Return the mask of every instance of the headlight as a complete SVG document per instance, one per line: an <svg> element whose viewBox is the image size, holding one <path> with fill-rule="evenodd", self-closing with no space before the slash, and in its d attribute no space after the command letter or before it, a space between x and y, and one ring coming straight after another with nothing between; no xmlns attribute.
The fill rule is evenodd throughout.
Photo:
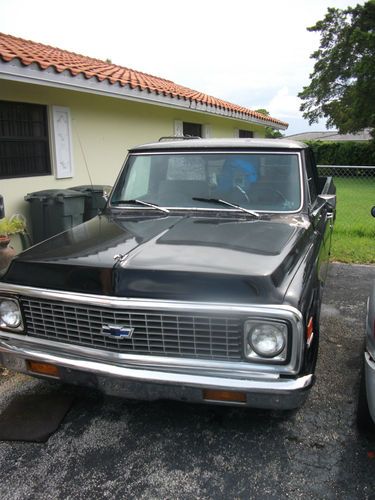
<svg viewBox="0 0 375 500"><path fill-rule="evenodd" d="M0 326L5 328L18 330L22 329L22 316L21 311L19 305L17 301L12 299L0 299Z"/></svg>
<svg viewBox="0 0 375 500"><path fill-rule="evenodd" d="M249 320L245 322L244 336L245 334L245 355L248 359L255 360L261 358L270 359L281 362L286 360L287 350L288 327L286 323Z"/></svg>

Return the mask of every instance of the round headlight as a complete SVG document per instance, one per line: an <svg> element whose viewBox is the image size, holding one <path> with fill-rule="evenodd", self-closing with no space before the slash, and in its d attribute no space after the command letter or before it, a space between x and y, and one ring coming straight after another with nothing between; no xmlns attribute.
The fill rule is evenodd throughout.
<svg viewBox="0 0 375 500"><path fill-rule="evenodd" d="M255 324L250 330L248 336L248 341L250 346L257 355L268 358L275 357L281 353L284 349L286 344L286 325L278 325L270 323L264 323L262 324Z"/></svg>
<svg viewBox="0 0 375 500"><path fill-rule="evenodd" d="M0 322L5 326L11 328L15 328L19 327L22 321L21 312L18 305L16 301L10 300L2 300L0 303Z"/></svg>

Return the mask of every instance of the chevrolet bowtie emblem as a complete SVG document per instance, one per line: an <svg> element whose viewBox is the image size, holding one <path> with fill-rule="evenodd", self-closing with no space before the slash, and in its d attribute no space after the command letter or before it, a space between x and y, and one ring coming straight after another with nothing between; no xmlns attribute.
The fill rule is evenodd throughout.
<svg viewBox="0 0 375 500"><path fill-rule="evenodd" d="M130 327L124 325L108 324L103 324L102 327L102 333L104 336L119 339L131 339L134 331L134 328L128 328Z"/></svg>

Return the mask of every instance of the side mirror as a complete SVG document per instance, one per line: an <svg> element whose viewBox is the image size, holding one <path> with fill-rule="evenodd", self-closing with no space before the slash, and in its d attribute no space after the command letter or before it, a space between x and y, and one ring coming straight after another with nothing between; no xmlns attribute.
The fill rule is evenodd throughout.
<svg viewBox="0 0 375 500"><path fill-rule="evenodd" d="M328 205L332 210L335 210L336 208L336 194L320 194L319 196L318 194L318 199L322 201Z"/></svg>
<svg viewBox="0 0 375 500"><path fill-rule="evenodd" d="M375 216L375 207L374 205L371 209L371 214L374 218Z"/></svg>
<svg viewBox="0 0 375 500"><path fill-rule="evenodd" d="M0 195L0 219L4 218L5 216L4 202L3 197L4 196Z"/></svg>

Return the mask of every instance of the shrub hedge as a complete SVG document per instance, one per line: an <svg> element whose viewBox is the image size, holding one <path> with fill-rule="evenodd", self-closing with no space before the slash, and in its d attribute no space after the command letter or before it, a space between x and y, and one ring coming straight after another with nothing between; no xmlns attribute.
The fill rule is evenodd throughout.
<svg viewBox="0 0 375 500"><path fill-rule="evenodd" d="M318 165L342 165L365 166L375 166L375 146L374 142L345 141L332 142L334 141L319 141L305 141L313 150L315 155L316 161Z"/></svg>

